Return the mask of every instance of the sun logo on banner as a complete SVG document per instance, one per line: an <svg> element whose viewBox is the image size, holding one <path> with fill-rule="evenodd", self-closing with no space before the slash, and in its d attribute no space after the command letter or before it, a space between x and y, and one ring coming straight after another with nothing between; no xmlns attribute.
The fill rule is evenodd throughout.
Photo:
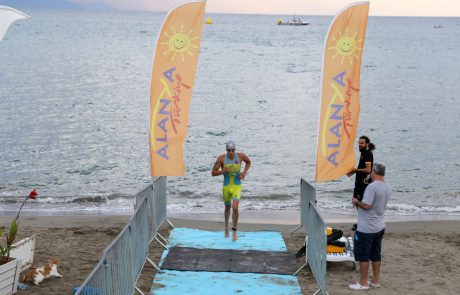
<svg viewBox="0 0 460 295"><path fill-rule="evenodd" d="M344 36L341 31L338 32L339 36L338 40L334 37L331 39L336 42L334 46L328 47L328 50L336 50L336 54L331 57L335 59L338 55L341 56L341 63L342 65L346 57L351 65L353 64L353 57L359 60L360 56L355 51L362 51L363 47L358 47L359 44L363 45L363 39L356 40L357 32L351 38L348 32L348 28L346 28Z"/></svg>
<svg viewBox="0 0 460 295"><path fill-rule="evenodd" d="M171 54L171 61L175 60L177 54L181 55L183 61L185 61L185 53L193 57L192 48L197 50L198 46L193 43L199 37L192 37L193 29L188 32L189 33L184 33L184 27L182 24L180 31L176 31L172 25L170 29L171 33L165 32L163 33L166 37L167 40L160 43L162 45L167 45L168 47L163 53L164 55Z"/></svg>

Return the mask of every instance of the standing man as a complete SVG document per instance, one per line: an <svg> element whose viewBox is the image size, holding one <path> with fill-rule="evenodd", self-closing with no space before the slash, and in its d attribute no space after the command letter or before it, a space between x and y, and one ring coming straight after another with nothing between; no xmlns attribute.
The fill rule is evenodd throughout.
<svg viewBox="0 0 460 295"><path fill-rule="evenodd" d="M349 288L355 290L364 290L369 289L369 285L377 288L381 286L380 281L381 255L381 251L382 239L384 235L385 229L384 213L386 209L391 193L389 186L384 182L385 170L385 166L381 164L375 164L371 173L371 177L373 181L366 189L362 201L354 197L351 202L358 208L358 223L354 238L354 252L355 260L359 261L360 269L360 277L359 282L349 285ZM372 267L373 275L372 280L368 282L369 259L372 263Z"/></svg>
<svg viewBox="0 0 460 295"><path fill-rule="evenodd" d="M241 195L242 183L251 164L250 158L243 153L236 152L236 144L232 141L228 141L226 144L226 149L227 153L219 156L216 161L211 172L212 176L224 175L223 192L223 198L225 206L225 238L229 238L229 222L230 210L233 209L232 220L233 224L232 231L232 237L233 241L237 241L237 230L239 214L238 210L239 202ZM245 162L245 166L243 172L240 172L242 162Z"/></svg>
<svg viewBox="0 0 460 295"><path fill-rule="evenodd" d="M375 144L371 143L369 138L364 135L359 138L358 144L359 150L361 153L359 163L357 168L353 168L347 175L349 177L356 173L355 181L355 185L353 194L353 198L357 198L358 200L362 200L364 193L366 188L370 182L369 179L373 164L373 154L372 152L375 148ZM356 224L353 225L353 230L356 230Z"/></svg>

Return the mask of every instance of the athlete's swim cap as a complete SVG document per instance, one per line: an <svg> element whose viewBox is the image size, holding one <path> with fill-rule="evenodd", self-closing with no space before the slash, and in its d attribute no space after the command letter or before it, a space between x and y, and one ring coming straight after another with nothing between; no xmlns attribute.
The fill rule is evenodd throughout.
<svg viewBox="0 0 460 295"><path fill-rule="evenodd" d="M236 146L234 142L230 140L230 142L229 140L226 144L226 150L235 150L236 148Z"/></svg>

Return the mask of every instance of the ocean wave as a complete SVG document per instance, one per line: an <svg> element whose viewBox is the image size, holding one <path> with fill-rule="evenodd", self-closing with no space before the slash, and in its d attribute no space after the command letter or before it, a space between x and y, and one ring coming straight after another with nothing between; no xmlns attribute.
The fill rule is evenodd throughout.
<svg viewBox="0 0 460 295"><path fill-rule="evenodd" d="M94 165L90 167L85 169L78 169L70 170L66 171L67 174L71 174L86 175L84 176L89 175L98 172L107 170L109 171L115 168L117 168L117 165L99 166L101 165Z"/></svg>
<svg viewBox="0 0 460 295"><path fill-rule="evenodd" d="M90 212L104 210L128 210L133 207L134 195L114 193L105 195L101 194L69 196L41 196L37 199L29 202L26 207L41 210L86 210ZM220 192L211 193L204 191L199 192L187 190L168 193L168 208L174 212L181 213L210 213L222 211L222 198ZM268 193L266 194L248 194L243 196L240 205L243 210L260 210L264 209L279 210L300 208L300 196L295 193ZM391 215L414 215L437 214L460 215L460 205L454 202L448 207L449 202L433 204L394 203L390 200L386 214ZM320 210L332 213L351 214L356 212L349 200L338 196L331 195L325 198L319 196L317 205ZM17 210L19 204L25 200L23 196L1 196L0 201L2 210ZM458 192L445 192L444 197L456 199Z"/></svg>
<svg viewBox="0 0 460 295"><path fill-rule="evenodd" d="M273 194L259 195L248 195L243 198L253 201L291 201L295 200L300 202L300 198L298 195L294 194L291 195L287 194L281 194L271 193Z"/></svg>
<svg viewBox="0 0 460 295"><path fill-rule="evenodd" d="M221 191L217 192L211 193L204 191L197 191L183 190L185 191L173 192L169 192L169 197L175 200L180 199L186 199L200 200L217 198L221 198ZM262 194L249 194L251 193L242 195L242 199L246 200L255 201L269 201L267 200L276 201L276 200L285 201L300 200L299 194L280 194L276 193Z"/></svg>
<svg viewBox="0 0 460 295"><path fill-rule="evenodd" d="M410 204L399 204L389 203L387 207L386 215L428 215L439 214L456 215L460 215L460 206L422 206ZM332 213L356 213L356 209L351 205L351 202L338 199L335 200L333 199L328 200L324 199L319 199L317 205L320 210Z"/></svg>
<svg viewBox="0 0 460 295"><path fill-rule="evenodd" d="M389 204L387 209L391 212L396 213L400 215L426 214L443 214L456 215L460 215L460 206L451 207L443 206L421 206L402 204Z"/></svg>
<svg viewBox="0 0 460 295"><path fill-rule="evenodd" d="M421 206L409 204L393 204L389 203L385 215L428 215L439 214L456 215L460 215L460 206ZM336 200L318 200L318 207L320 210L332 213L355 213L356 211L351 204L351 202L348 202Z"/></svg>
<svg viewBox="0 0 460 295"><path fill-rule="evenodd" d="M113 200L132 200L135 198L131 195L121 194L117 194L103 195L93 195L71 196L40 196L36 199L29 202L34 203L62 204L67 204L72 203L76 204L93 203L107 203ZM24 202L24 197L12 196L2 196L0 199L0 203L9 204L16 204Z"/></svg>
<svg viewBox="0 0 460 295"><path fill-rule="evenodd" d="M223 131L221 132L217 132L207 131L206 134L218 137L223 137L227 135L227 132Z"/></svg>
<svg viewBox="0 0 460 295"><path fill-rule="evenodd" d="M296 64L289 64L288 66L287 64L286 72L291 73L303 73L307 72L306 68L304 66Z"/></svg>
<svg viewBox="0 0 460 295"><path fill-rule="evenodd" d="M253 43L258 46L263 46L274 47L274 45L273 40L269 39L259 38L257 38L253 40Z"/></svg>

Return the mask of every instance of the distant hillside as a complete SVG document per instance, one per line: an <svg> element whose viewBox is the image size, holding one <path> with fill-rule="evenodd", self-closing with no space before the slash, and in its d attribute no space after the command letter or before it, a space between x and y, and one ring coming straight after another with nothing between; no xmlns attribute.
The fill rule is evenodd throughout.
<svg viewBox="0 0 460 295"><path fill-rule="evenodd" d="M98 4L99 5L84 6L64 0L0 0L0 5L9 6L15 8L31 8L54 9L110 9L112 8L106 5L102 5Z"/></svg>

